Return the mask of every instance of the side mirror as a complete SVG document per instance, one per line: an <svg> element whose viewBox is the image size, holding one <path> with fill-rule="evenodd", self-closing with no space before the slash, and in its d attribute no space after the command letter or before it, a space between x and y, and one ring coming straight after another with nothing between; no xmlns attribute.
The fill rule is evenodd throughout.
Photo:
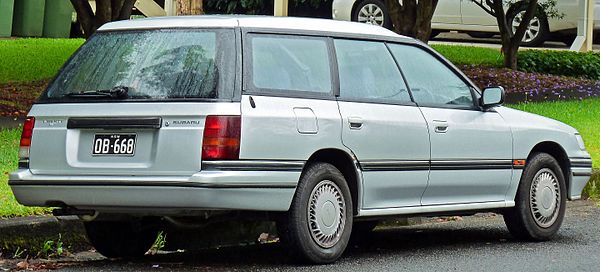
<svg viewBox="0 0 600 272"><path fill-rule="evenodd" d="M487 109L498 106L502 105L504 102L505 92L503 87L497 86L499 87L493 87L485 88L482 93L482 97L480 99L480 105L483 109Z"/></svg>

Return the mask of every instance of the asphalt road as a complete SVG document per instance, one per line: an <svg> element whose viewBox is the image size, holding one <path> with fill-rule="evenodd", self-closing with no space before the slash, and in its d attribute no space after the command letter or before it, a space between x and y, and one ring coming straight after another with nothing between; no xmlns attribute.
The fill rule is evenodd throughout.
<svg viewBox="0 0 600 272"><path fill-rule="evenodd" d="M501 215L483 214L461 218L461 220L440 222L432 220L420 225L387 229L380 228L371 234L361 243L350 248L340 261L334 264L319 266L303 266L295 264L288 259L285 250L277 243L264 245L239 247L188 252L165 253L147 257L136 261L107 260L93 252L85 252L76 254L74 259L65 259L50 266L63 271L212 271L229 271L233 270L246 271L336 271L600 271L600 207L588 200L569 203L566 218L557 237L553 241L537 243L514 241L505 228Z"/></svg>

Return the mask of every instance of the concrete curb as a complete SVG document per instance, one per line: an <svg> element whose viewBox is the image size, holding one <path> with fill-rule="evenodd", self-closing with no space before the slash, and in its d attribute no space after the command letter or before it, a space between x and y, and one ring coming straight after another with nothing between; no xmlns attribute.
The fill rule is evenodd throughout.
<svg viewBox="0 0 600 272"><path fill-rule="evenodd" d="M63 217L59 218L51 216L34 216L30 217L22 217L0 220L0 251L3 257L13 257L16 251L26 251L21 254L21 258L28 255L32 257L38 254L46 241L59 241L63 242L63 248L69 251L76 251L89 248L85 235L83 226L77 217Z"/></svg>

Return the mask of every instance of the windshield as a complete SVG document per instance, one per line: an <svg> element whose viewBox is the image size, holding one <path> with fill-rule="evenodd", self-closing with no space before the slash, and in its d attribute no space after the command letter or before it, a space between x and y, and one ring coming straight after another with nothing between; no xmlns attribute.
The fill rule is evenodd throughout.
<svg viewBox="0 0 600 272"><path fill-rule="evenodd" d="M100 32L92 37L69 62L41 97L40 102L58 101L63 102L89 100L109 100L113 97L109 95L84 95L104 92L117 88L127 88L127 95L118 99L123 100L156 100L189 98L208 99L231 99L233 95L233 78L235 62L234 32L225 30L214 31L194 30L149 30L143 31Z"/></svg>

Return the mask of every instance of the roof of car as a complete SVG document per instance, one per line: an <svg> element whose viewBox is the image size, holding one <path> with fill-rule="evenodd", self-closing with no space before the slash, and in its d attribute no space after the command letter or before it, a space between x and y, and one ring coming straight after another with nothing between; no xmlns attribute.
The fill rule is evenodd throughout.
<svg viewBox="0 0 600 272"><path fill-rule="evenodd" d="M374 35L398 38L402 36L382 27L361 23L323 19L292 17L259 16L237 15L201 15L195 16L157 17L111 22L102 26L99 31L140 29L167 28L213 28L217 27L226 28L240 27L247 28L263 28L289 30L344 33L353 34Z"/></svg>

